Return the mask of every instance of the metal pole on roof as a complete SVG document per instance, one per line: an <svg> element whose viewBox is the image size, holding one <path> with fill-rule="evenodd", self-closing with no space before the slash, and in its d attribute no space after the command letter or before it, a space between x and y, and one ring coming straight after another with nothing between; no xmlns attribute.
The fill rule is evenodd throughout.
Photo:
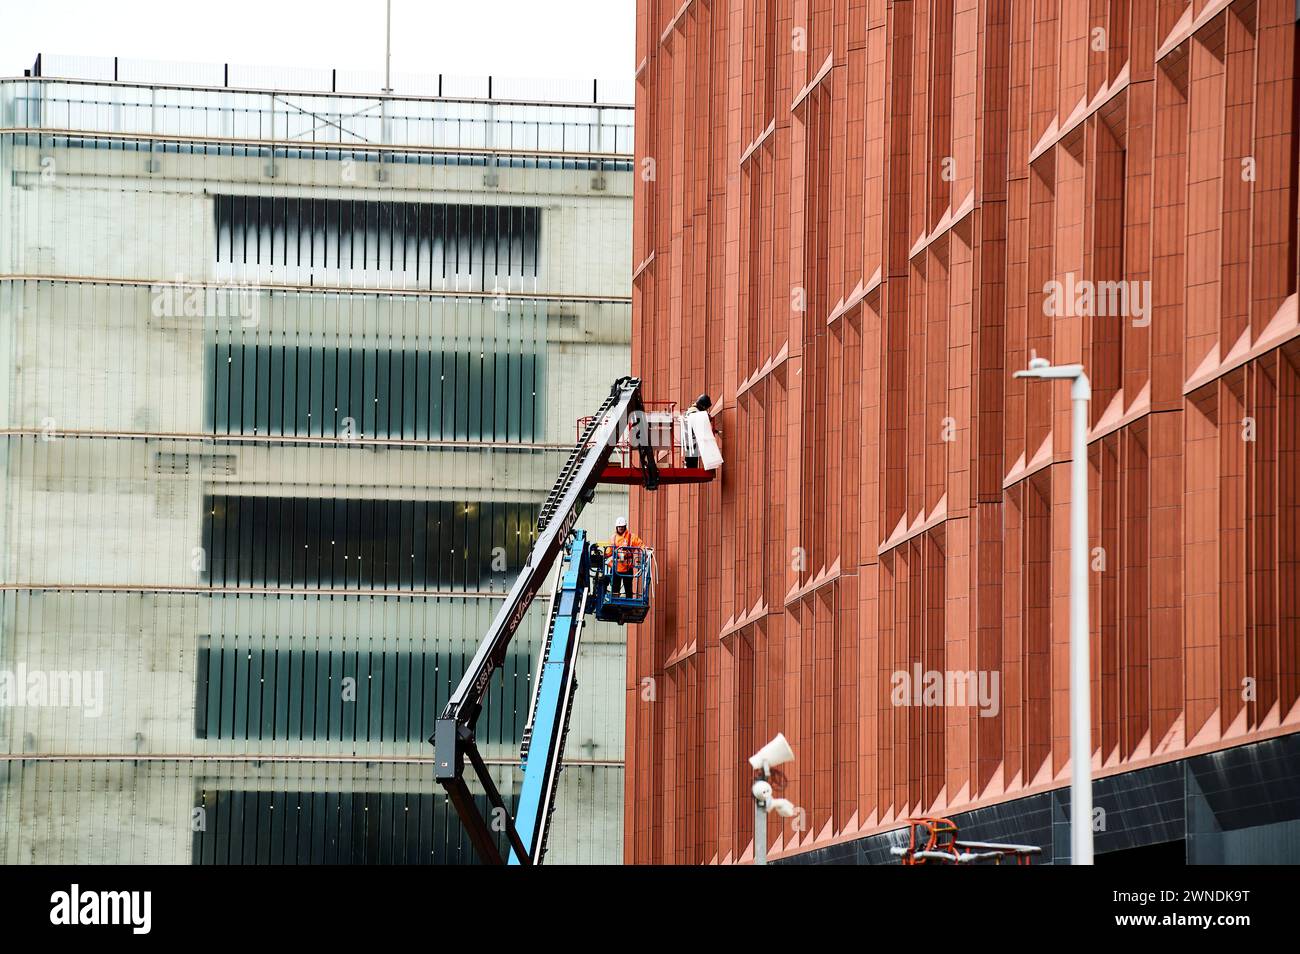
<svg viewBox="0 0 1300 954"><path fill-rule="evenodd" d="M388 109L388 96L392 94L391 79L391 42L392 0L386 0L386 38L383 98L381 102L381 136L383 144L388 144L390 140Z"/></svg>
<svg viewBox="0 0 1300 954"><path fill-rule="evenodd" d="M385 74L384 93L392 93L391 82L391 24L392 0L386 0L386 42L385 65Z"/></svg>

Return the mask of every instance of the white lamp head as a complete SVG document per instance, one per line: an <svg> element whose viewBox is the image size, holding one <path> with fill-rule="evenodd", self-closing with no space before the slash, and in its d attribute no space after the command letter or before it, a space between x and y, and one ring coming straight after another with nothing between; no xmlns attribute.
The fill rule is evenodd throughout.
<svg viewBox="0 0 1300 954"><path fill-rule="evenodd" d="M750 766L755 770L766 771L793 760L795 756L792 749L782 733L778 733L773 739L749 759Z"/></svg>

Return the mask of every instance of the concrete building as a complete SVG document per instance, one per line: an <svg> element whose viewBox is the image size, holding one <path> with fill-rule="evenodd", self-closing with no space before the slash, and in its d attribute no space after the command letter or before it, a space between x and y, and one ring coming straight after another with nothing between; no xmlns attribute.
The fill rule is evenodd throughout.
<svg viewBox="0 0 1300 954"><path fill-rule="evenodd" d="M948 814L971 839L1036 843L1050 860L1069 860L1068 551L1070 413L1066 388L1012 378L1033 356L1084 364L1093 384L1089 433L1094 821L1097 860L1300 861L1300 496L1300 322L1297 305L1300 169L1297 10L1294 0L1041 0L642 0L638 5L637 160L632 363L657 400L712 393L727 462L719 483L659 496L634 493L634 523L657 544L662 574L656 606L629 646L627 862L733 863L753 857L749 755L780 730L796 751L782 793L803 810L770 826L770 857L792 861L886 862L907 817Z"/></svg>
<svg viewBox="0 0 1300 954"><path fill-rule="evenodd" d="M531 545L536 511L575 438L575 424L629 368L632 111L588 84L546 92L496 79L398 78L404 96L377 97L366 79L329 71L291 76L291 87L245 69L43 59L28 77L0 80L0 471L0 860L11 862L463 862L474 856L432 775L431 725ZM548 861L617 861L621 854L623 632L598 623L583 642L578 699ZM480 743L504 792L512 790L546 607L532 609L480 724ZM626 507L626 490L606 488L583 521L599 538Z"/></svg>

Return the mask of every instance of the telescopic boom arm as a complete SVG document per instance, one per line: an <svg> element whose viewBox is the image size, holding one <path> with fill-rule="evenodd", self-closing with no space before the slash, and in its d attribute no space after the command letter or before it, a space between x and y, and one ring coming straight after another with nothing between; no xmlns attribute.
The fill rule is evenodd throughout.
<svg viewBox="0 0 1300 954"><path fill-rule="evenodd" d="M600 476L630 419L643 413L640 378L625 377L615 381L609 395L580 436L538 515L538 536L519 575L434 727L435 777L446 790L480 857L489 863L504 864L495 833L480 812L464 777L464 762L468 759L490 803L503 819L513 861L528 865L540 859L545 820L528 819L526 843L476 746L475 729L494 672L503 665L509 645L524 616L557 560L562 556L581 510L593 499ZM647 489L656 489L658 472L645 428L633 427L633 438ZM546 775L548 787L537 801L550 811L557 771ZM547 638L557 624L558 600L553 600ZM586 588L578 605L579 628ZM547 745L562 744L562 738L552 737ZM577 647L574 638L567 651ZM550 758L554 753L538 753Z"/></svg>

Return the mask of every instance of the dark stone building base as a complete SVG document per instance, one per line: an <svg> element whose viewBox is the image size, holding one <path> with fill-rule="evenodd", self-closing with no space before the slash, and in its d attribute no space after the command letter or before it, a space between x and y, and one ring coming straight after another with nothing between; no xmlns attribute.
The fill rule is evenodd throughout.
<svg viewBox="0 0 1300 954"><path fill-rule="evenodd" d="M1098 779L1094 784L1095 864L1300 864L1300 733ZM950 816L959 827L962 839L1033 844L1042 848L1041 863L1070 863L1070 791L1067 787ZM784 864L898 864L890 846L907 844L906 828L781 859Z"/></svg>

